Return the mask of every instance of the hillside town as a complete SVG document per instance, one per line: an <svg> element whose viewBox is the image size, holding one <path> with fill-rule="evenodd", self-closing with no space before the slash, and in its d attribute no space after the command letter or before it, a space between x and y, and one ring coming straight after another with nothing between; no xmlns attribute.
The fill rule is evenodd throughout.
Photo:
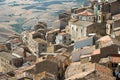
<svg viewBox="0 0 120 80"><path fill-rule="evenodd" d="M4 43L0 43L0 80L120 80L120 0L89 0L89 1L91 5L87 7L73 8L72 8L70 12L64 12L59 14L60 27L58 28L48 28L46 23L44 22L39 22L35 24L33 29L24 31L20 34L14 34L10 36L8 40Z"/></svg>

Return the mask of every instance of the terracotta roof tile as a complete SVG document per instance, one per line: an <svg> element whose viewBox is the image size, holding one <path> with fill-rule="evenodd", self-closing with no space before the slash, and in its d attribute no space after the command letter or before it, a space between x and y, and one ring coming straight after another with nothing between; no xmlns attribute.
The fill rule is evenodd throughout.
<svg viewBox="0 0 120 80"><path fill-rule="evenodd" d="M120 63L120 56L111 56L110 59L113 63Z"/></svg>
<svg viewBox="0 0 120 80"><path fill-rule="evenodd" d="M112 70L104 66L97 64L95 64L95 69L100 72L110 75L112 75Z"/></svg>
<svg viewBox="0 0 120 80"><path fill-rule="evenodd" d="M60 30L58 29L55 29L48 31L47 34L54 33L54 32L58 32Z"/></svg>
<svg viewBox="0 0 120 80"><path fill-rule="evenodd" d="M92 13L87 10L84 11L78 14L79 15L91 16L93 16L93 13Z"/></svg>

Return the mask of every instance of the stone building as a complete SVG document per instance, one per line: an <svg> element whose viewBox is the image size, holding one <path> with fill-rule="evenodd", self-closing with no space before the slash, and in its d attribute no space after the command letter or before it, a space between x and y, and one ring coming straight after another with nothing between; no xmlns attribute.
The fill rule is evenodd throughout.
<svg viewBox="0 0 120 80"><path fill-rule="evenodd" d="M85 8L72 8L71 11L71 18L77 18L77 14L84 11L85 10L87 9Z"/></svg>
<svg viewBox="0 0 120 80"><path fill-rule="evenodd" d="M98 23L107 22L105 21L111 18L111 14L112 15L116 14L120 12L120 6L119 8L120 5L119 0L102 0L94 1L96 0L91 0L91 3L93 7L95 16L96 16L96 20Z"/></svg>
<svg viewBox="0 0 120 80"><path fill-rule="evenodd" d="M67 45L71 44L71 35L67 33L62 32L60 33L56 36L56 41L55 39L56 44L62 44Z"/></svg>
<svg viewBox="0 0 120 80"><path fill-rule="evenodd" d="M44 22L37 22L39 23L34 26L34 30L37 31L37 30L42 29L46 30L47 28L47 24Z"/></svg>
<svg viewBox="0 0 120 80"><path fill-rule="evenodd" d="M33 36L35 32L36 31L30 31L25 33L24 32L23 40L26 44L28 48L32 53L33 54L38 57L40 56L40 53L48 51L47 50L47 43L44 39L40 38L33 38Z"/></svg>
<svg viewBox="0 0 120 80"><path fill-rule="evenodd" d="M117 15L112 16L112 20L108 20L106 24L106 32L108 35L112 35L110 36L115 38L116 36L120 36L120 27L119 29L120 25L120 14L115 14Z"/></svg>
<svg viewBox="0 0 120 80"><path fill-rule="evenodd" d="M101 38L96 41L96 48L101 48L109 46L113 44L112 38L109 36L105 36Z"/></svg>
<svg viewBox="0 0 120 80"><path fill-rule="evenodd" d="M65 29L66 25L68 25L68 21L70 20L70 16L71 16L70 12L66 12L59 14L60 26L60 30Z"/></svg>
<svg viewBox="0 0 120 80"><path fill-rule="evenodd" d="M39 58L40 54L40 53L48 51L47 50L47 42L41 39L38 38L33 40L35 41L31 43L35 44L30 46L34 46L32 48L35 52L34 51L35 55L37 55Z"/></svg>
<svg viewBox="0 0 120 80"><path fill-rule="evenodd" d="M82 60L83 59L84 61L84 58L88 58L87 59L89 63L89 57L94 54L92 54L95 50L95 46L90 46L92 47L84 47L77 50L74 50L71 54L71 61L74 62L78 62ZM97 50L98 54L100 50Z"/></svg>
<svg viewBox="0 0 120 80"><path fill-rule="evenodd" d="M69 22L68 29L68 31L67 32L71 34L71 36L72 40L76 41L82 38L87 36L87 27L92 25L93 23L94 22L81 21L73 19Z"/></svg>
<svg viewBox="0 0 120 80"><path fill-rule="evenodd" d="M55 44L55 41L56 37L58 34L60 30L61 29L53 29L55 30L51 30L46 33L46 38L48 43Z"/></svg>
<svg viewBox="0 0 120 80"><path fill-rule="evenodd" d="M7 51L8 50L6 44L0 44L0 51ZM11 50L11 47L10 48Z"/></svg>
<svg viewBox="0 0 120 80"><path fill-rule="evenodd" d="M57 80L56 76L52 74L45 71L41 73L40 73L36 76L35 80Z"/></svg>
<svg viewBox="0 0 120 80"><path fill-rule="evenodd" d="M83 39L75 42L74 45L74 50L78 50L83 48L84 47L89 46L93 46L94 44L94 38L93 37L89 37L84 39Z"/></svg>
<svg viewBox="0 0 120 80"><path fill-rule="evenodd" d="M20 66L24 63L23 62L22 58L18 58L10 53L4 52L0 52L0 72L5 73L12 71L17 68L20 67L22 67Z"/></svg>
<svg viewBox="0 0 120 80"><path fill-rule="evenodd" d="M48 80L46 79L51 80L58 80L59 78L60 72L59 74L60 67L59 69L60 65L60 64L56 58L52 56L44 56L42 57L37 59L36 63L30 67L26 68L25 72L30 72L28 73L32 72L33 78L33 80L45 80L43 79Z"/></svg>
<svg viewBox="0 0 120 80"><path fill-rule="evenodd" d="M78 19L84 21L95 22L95 20L94 11L91 9L88 9L84 10L84 11L79 13L76 15Z"/></svg>
<svg viewBox="0 0 120 80"><path fill-rule="evenodd" d="M27 71L29 67L29 69L30 69L34 67L34 65L26 65L28 66L23 66L16 70L14 70L15 74L15 76L16 80L33 80L33 72L28 71L30 72Z"/></svg>
<svg viewBox="0 0 120 80"><path fill-rule="evenodd" d="M56 57L59 62L60 60L61 65L60 69L61 67L61 70L60 77L63 78L64 78L65 72L67 68L70 64L71 62L69 58L70 57L69 53L63 52L64 53L60 53L55 56Z"/></svg>
<svg viewBox="0 0 120 80"><path fill-rule="evenodd" d="M46 31L43 29L39 29L38 31L34 32L32 36L33 36L33 39L38 38L42 38L40 39L46 40L46 36L45 38L46 34Z"/></svg>
<svg viewBox="0 0 120 80"><path fill-rule="evenodd" d="M1 74L0 79L1 80L16 80L15 75L15 73L13 72L7 72L9 73Z"/></svg>
<svg viewBox="0 0 120 80"><path fill-rule="evenodd" d="M113 76L112 72L113 71L108 68L104 66L94 63L86 63L82 64L79 62L74 62L76 63L72 63L67 69L65 73L65 80L115 80L117 79Z"/></svg>

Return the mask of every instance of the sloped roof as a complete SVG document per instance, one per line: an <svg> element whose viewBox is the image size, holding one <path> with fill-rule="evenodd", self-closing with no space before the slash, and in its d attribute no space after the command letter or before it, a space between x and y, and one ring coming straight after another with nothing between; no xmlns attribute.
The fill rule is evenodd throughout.
<svg viewBox="0 0 120 80"><path fill-rule="evenodd" d="M90 48L81 49L78 51L73 51L71 57L72 55L72 60L73 62L78 61L80 60L80 56L85 55L91 55L91 54L95 49L95 47L88 47Z"/></svg>
<svg viewBox="0 0 120 80"><path fill-rule="evenodd" d="M16 57L10 53L6 52L0 52L0 57L2 57L6 59L6 60L10 60L18 58Z"/></svg>
<svg viewBox="0 0 120 80"><path fill-rule="evenodd" d="M87 21L84 21L79 20L74 22L73 23L73 24L78 26L85 27L89 26L95 23Z"/></svg>
<svg viewBox="0 0 120 80"><path fill-rule="evenodd" d="M37 38L35 39L33 40L39 43L48 43L44 40L39 38Z"/></svg>
<svg viewBox="0 0 120 80"><path fill-rule="evenodd" d="M57 32L61 29L56 28L58 29L54 29L47 32L47 34L53 33L56 32Z"/></svg>
<svg viewBox="0 0 120 80"><path fill-rule="evenodd" d="M93 44L93 37L88 37L88 38L81 40L78 41L74 43L74 48L77 49L87 46L92 46Z"/></svg>
<svg viewBox="0 0 120 80"><path fill-rule="evenodd" d="M109 60L110 58L110 62L111 61L114 63L120 63L120 56L116 56L118 55L114 56L110 56Z"/></svg>
<svg viewBox="0 0 120 80"><path fill-rule="evenodd" d="M106 36L102 37L96 41L101 41L106 42L111 41L113 40L109 37L111 36Z"/></svg>
<svg viewBox="0 0 120 80"><path fill-rule="evenodd" d="M65 73L65 77L66 79L64 80L75 80L76 78L80 79L78 78L82 78L88 75L89 74L90 74L94 71L98 71L107 75L112 76L112 70L111 70L108 68L104 66L100 65L96 63L89 63L91 62L83 64L82 64L79 62L73 62L75 63L71 63L69 67L67 69ZM84 72L83 70L84 68Z"/></svg>
<svg viewBox="0 0 120 80"><path fill-rule="evenodd" d="M84 11L78 14L78 17L80 15L89 16L93 16L94 15L92 11L90 10L84 10Z"/></svg>

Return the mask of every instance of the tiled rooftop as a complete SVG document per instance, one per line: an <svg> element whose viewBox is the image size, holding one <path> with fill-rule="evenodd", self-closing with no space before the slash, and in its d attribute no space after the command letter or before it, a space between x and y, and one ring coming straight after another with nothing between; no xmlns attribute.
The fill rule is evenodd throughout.
<svg viewBox="0 0 120 80"><path fill-rule="evenodd" d="M112 76L112 71L108 68L104 66L94 63L89 63L91 62L83 64L82 64L79 62L73 62L75 63L71 63L71 65L67 68L65 78L66 76L66 80L68 80L72 79L73 80L77 78L82 78L91 73L94 71L98 71L105 74ZM85 71L82 70L85 69Z"/></svg>
<svg viewBox="0 0 120 80"><path fill-rule="evenodd" d="M42 43L48 43L44 40L39 38L37 38L33 40L37 41L35 42Z"/></svg>
<svg viewBox="0 0 120 80"><path fill-rule="evenodd" d="M10 53L4 52L0 52L0 57L2 57L8 60L16 59L17 57L14 56Z"/></svg>
<svg viewBox="0 0 120 80"><path fill-rule="evenodd" d="M117 14L113 16L112 17L114 21L120 20L120 13L118 14Z"/></svg>
<svg viewBox="0 0 120 80"><path fill-rule="evenodd" d="M114 63L120 63L120 56L110 56L110 60Z"/></svg>
<svg viewBox="0 0 120 80"><path fill-rule="evenodd" d="M81 15L88 16L92 16L95 15L91 12L87 10L84 10L84 11L78 14L78 16Z"/></svg>
<svg viewBox="0 0 120 80"><path fill-rule="evenodd" d="M58 29L54 29L49 31L46 33L48 34L55 32L58 32L60 30Z"/></svg>
<svg viewBox="0 0 120 80"><path fill-rule="evenodd" d="M80 20L72 23L75 25L77 25L81 27L85 27L89 26L93 24L93 22L85 21L80 21Z"/></svg>
<svg viewBox="0 0 120 80"><path fill-rule="evenodd" d="M88 47L90 48L81 49L78 51L73 51L72 54L72 61L79 61L80 60L80 56L82 56L91 55L91 54L95 49L95 47Z"/></svg>
<svg viewBox="0 0 120 80"><path fill-rule="evenodd" d="M107 42L111 41L113 40L109 37L111 36L105 36L101 38L96 41L100 41Z"/></svg>

